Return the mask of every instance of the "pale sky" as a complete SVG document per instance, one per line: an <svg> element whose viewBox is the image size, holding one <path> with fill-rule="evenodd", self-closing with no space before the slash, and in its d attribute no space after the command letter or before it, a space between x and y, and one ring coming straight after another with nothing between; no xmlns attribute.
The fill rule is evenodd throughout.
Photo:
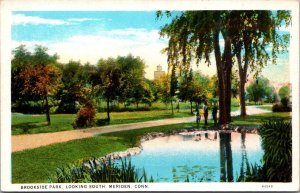
<svg viewBox="0 0 300 193"><path fill-rule="evenodd" d="M167 46L168 40L159 37L159 29L169 21L166 19L156 20L156 16L155 11L116 11L86 12L79 11L75 12L71 11L66 12L42 11L33 11L19 12L13 12L12 35L12 43L14 48L24 43L30 51L36 45L46 46L51 54L57 53L60 57L59 62L66 63L70 60L80 61L83 64L87 62L95 65L100 58L123 56L130 54L141 57L145 61L146 67L146 78L153 79L153 73L158 64L162 65L164 71L167 71L167 56L160 51ZM289 78L289 54L279 55L277 65L270 64L265 67L262 73L266 78L276 82L288 82ZM198 68L194 66L194 70L201 70L202 73L212 75L216 73L215 62L212 56L212 65L208 68L206 64L201 63ZM286 31L287 29L281 29Z"/></svg>

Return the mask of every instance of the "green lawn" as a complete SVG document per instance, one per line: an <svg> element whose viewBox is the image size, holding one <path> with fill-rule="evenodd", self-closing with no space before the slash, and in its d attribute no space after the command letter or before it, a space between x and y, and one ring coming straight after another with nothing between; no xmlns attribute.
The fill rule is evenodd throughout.
<svg viewBox="0 0 300 193"><path fill-rule="evenodd" d="M128 131L111 133L87 139L76 140L72 141L38 148L14 153L12 153L12 183L34 183L47 182L49 176L54 174L57 167L92 157L100 157L112 152L124 150L137 144L141 136L149 132L168 132L175 130L196 126L195 123L183 123L185 124L180 124L161 126ZM248 125L259 124L261 120L265 120L272 117L289 118L291 113L266 113L264 114L248 116L246 118L236 117L233 118L233 124L244 124ZM212 124L210 119L209 124Z"/></svg>
<svg viewBox="0 0 300 193"><path fill-rule="evenodd" d="M265 121L272 118L288 119L291 117L291 113L287 112L275 112L277 113L270 112L272 113L268 113L253 115L251 115L244 117L239 116L235 117L232 118L233 122L231 123L234 125L256 125L261 124L262 121Z"/></svg>
<svg viewBox="0 0 300 193"><path fill-rule="evenodd" d="M12 134L14 135L28 133L32 134L35 133L44 133L62 131L69 130L73 130L72 124L76 118L76 114L57 114L51 115L51 124L49 127L47 124L45 115L30 115L16 114L12 113ZM186 117L191 116L188 110L182 110L179 112L175 111L174 115L172 115L170 110L154 110L150 111L146 111L126 112L111 112L111 125L116 124L121 124L139 122L154 120L170 118L177 117ZM106 112L98 113L96 119L102 119L106 118ZM25 133L24 130L29 130Z"/></svg>
<svg viewBox="0 0 300 193"><path fill-rule="evenodd" d="M257 106L258 108L266 110L272 111L272 106Z"/></svg>

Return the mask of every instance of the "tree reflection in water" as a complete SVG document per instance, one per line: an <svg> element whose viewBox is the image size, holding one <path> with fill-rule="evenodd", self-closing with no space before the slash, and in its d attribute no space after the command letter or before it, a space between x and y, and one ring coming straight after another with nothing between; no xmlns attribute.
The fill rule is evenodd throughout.
<svg viewBox="0 0 300 193"><path fill-rule="evenodd" d="M233 173L232 158L231 139L231 133L225 133L221 132L219 133L220 141L220 181L223 182L233 182Z"/></svg>

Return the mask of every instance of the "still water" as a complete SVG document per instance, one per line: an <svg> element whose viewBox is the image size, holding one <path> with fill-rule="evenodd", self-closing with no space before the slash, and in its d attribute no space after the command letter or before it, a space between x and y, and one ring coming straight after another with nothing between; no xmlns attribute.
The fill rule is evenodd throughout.
<svg viewBox="0 0 300 193"><path fill-rule="evenodd" d="M242 170L245 170L247 164L260 164L263 156L263 152L259 135L255 134L243 134L235 132L229 133L220 133L215 131L207 132L203 132L185 133L157 138L142 143L143 150L140 154L131 157L132 164L138 169L145 169L147 176L152 176L155 181L162 182L183 182L188 179L191 182L229 182L236 181Z"/></svg>

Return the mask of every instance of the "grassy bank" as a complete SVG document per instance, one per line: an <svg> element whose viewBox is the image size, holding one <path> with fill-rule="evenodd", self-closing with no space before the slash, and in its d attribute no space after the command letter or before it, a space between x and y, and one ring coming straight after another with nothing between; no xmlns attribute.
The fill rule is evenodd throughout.
<svg viewBox="0 0 300 193"><path fill-rule="evenodd" d="M169 132L175 130L192 127L196 123L186 123L180 124L153 127L135 130L111 133L87 139L76 140L64 143L56 144L35 149L12 153L12 183L30 183L47 182L49 176L53 174L57 167L66 165L66 164L93 157L100 157L112 152L119 151L135 146L138 142L140 137L145 134L151 132ZM247 125L260 124L261 120L265 120L272 117L289 118L291 114L287 113L266 113L264 114L248 116L246 118L238 117L233 118L234 124L242 124ZM210 120L209 124L212 124Z"/></svg>
<svg viewBox="0 0 300 193"><path fill-rule="evenodd" d="M180 124L154 127L136 130L113 133L95 137L86 139L76 140L64 143L56 144L51 145L30 150L21 151L21 152L12 153L12 183L40 183L47 182L49 176L54 174L57 167L66 165L66 164L93 157L100 157L112 152L125 150L136 145L139 139L139 137L150 131L151 132L168 132L174 130L192 126L196 124L189 123L191 124Z"/></svg>

